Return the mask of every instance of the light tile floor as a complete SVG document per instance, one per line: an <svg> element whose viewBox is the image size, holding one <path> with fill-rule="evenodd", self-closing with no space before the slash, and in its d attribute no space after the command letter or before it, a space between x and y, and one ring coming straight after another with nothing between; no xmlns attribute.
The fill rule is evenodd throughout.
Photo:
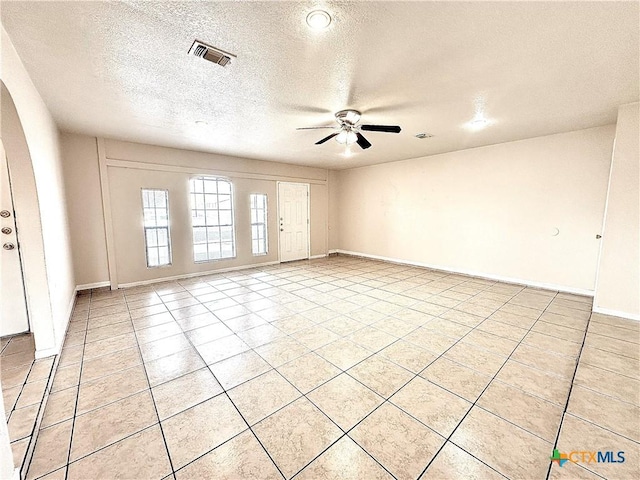
<svg viewBox="0 0 640 480"><path fill-rule="evenodd" d="M342 256L113 291L99 291L78 297L27 478L115 478L316 479L599 478L639 478L639 323L593 314L589 298L417 268ZM554 446L562 451L625 450L626 463L551 464Z"/></svg>
<svg viewBox="0 0 640 480"><path fill-rule="evenodd" d="M25 334L0 338L0 375L5 412L13 456L14 466L23 469L23 464L26 457L44 398L55 358L52 357L35 361L35 348L32 334Z"/></svg>

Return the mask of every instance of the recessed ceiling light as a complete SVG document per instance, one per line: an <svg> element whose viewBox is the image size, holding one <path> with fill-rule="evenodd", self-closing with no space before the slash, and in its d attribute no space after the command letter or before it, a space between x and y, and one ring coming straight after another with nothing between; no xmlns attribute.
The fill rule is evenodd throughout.
<svg viewBox="0 0 640 480"><path fill-rule="evenodd" d="M321 30L325 29L330 25L331 21L331 16L326 11L320 10L316 10L309 13L306 18L306 22L312 29L317 30Z"/></svg>
<svg viewBox="0 0 640 480"><path fill-rule="evenodd" d="M492 124L493 122L483 117L477 117L469 122L465 125L467 129L475 131L483 129L488 126Z"/></svg>

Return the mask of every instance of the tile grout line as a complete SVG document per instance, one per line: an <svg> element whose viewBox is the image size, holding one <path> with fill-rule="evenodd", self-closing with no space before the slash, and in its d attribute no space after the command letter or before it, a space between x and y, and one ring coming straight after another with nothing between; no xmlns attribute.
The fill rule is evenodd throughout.
<svg viewBox="0 0 640 480"><path fill-rule="evenodd" d="M411 379L404 384L398 389L396 390L387 398L379 394L373 390L368 386L364 384L359 380L348 373L348 370L365 361L375 355L379 353L390 345L387 345L378 350L359 362L345 370L341 368L334 364L333 365L337 367L341 372L346 374L353 379L375 394L379 396L383 399L383 402L366 415L359 421L349 429L345 431L339 426L336 424L340 430L344 432L344 436L346 436L356 443L358 446L383 468L388 471L373 455L364 448L357 443L353 438L348 435L349 432L353 430L368 417L374 413L377 410L383 406L387 402L395 406L389 399L396 393L413 380L420 375L418 374L413 374L413 372L409 371L411 373L414 375ZM312 390L306 394L303 394L308 400L335 424L335 422L319 407L309 398L306 396L310 393L314 391L330 381L336 377L332 377L332 379L328 380L322 384L316 387ZM439 358L443 356L446 352L461 340L464 336L457 341L447 349L434 360L431 361L426 367L421 370L422 373L425 369ZM438 435L441 436L441 435L430 427L419 420L409 413L401 409L403 412L429 429L433 431ZM295 474L297 475L305 468L309 465L316 459L322 455L327 449L331 447L331 445L321 452L308 463L299 471ZM476 294L477 295L481 293L492 286L488 286ZM412 332L423 327L417 327L406 335L408 335ZM396 340L392 344L397 342L405 337L401 337ZM398 364L398 367L408 371L407 369ZM436 318L441 318L432 316L434 315L425 314ZM468 332L465 336L472 331L475 327ZM512 298L518 294L514 294L511 298ZM382 319L392 316L390 315L386 315L388 316ZM463 301L458 303L459 304L465 302ZM341 436L336 442L343 437ZM404 308L410 308L409 306ZM435 353L434 351L429 353ZM451 308L447 310L448 312ZM419 313L424 313L423 311ZM441 315L445 313L444 311ZM391 475L395 478L393 474ZM466 301L470 299L468 299L464 301Z"/></svg>
<svg viewBox="0 0 640 480"><path fill-rule="evenodd" d="M227 390L218 379L213 371L209 367L209 366L197 348L192 341L186 334L182 328L182 326L178 323L179 326L185 336L185 337L197 354L204 364L206 369L210 372L213 377L223 390L220 394L214 396L199 403L201 404L214 398L218 396L223 393L245 423L248 429L260 445L280 474L285 478L286 478L276 463L260 440L255 433L252 428L228 394ZM216 449L226 442L231 440L236 437L242 433L247 430L243 430L243 431L226 440L212 449L208 450L202 455L192 460L185 465L181 466L179 470L183 469L197 460L203 457ZM173 466L173 463L171 463L172 472L175 479L176 471ZM169 312L174 319L173 314L169 310ZM167 447L168 456L170 457L170 454ZM163 301L163 305L166 306ZM166 438L165 440L165 446L166 444ZM159 421L161 425L161 421L159 420ZM164 439L164 433L163 436Z"/></svg>
<svg viewBox="0 0 640 480"><path fill-rule="evenodd" d="M71 428L66 463L60 468L65 468L65 480L68 480L69 468L72 446L73 448L73 437L77 415L78 405L80 397L80 387L82 376L82 372L84 361L84 354L86 343L87 332L85 329L84 334L84 339L82 345L82 353L77 382L77 388L73 414L71 421ZM90 311L90 307L93 295L92 291L89 301L89 316ZM88 324L88 318L87 320L87 326ZM63 346L64 348L64 341Z"/></svg>
<svg viewBox="0 0 640 480"><path fill-rule="evenodd" d="M573 374L571 380L569 390L562 414L561 420L557 431L555 439L553 443L553 449L557 449L557 446L564 421L567 411L577 372L580 360L586 339L589 327L591 316L590 316L588 321L584 332L583 339L576 361ZM549 478L553 464L553 462L550 462L548 467L546 476L546 480L549 480Z"/></svg>
<svg viewBox="0 0 640 480"><path fill-rule="evenodd" d="M323 415L337 427L343 434L341 435L333 442L324 449L315 457L311 461L306 464L297 472L293 476L297 475L305 468L317 458L330 448L342 438L347 435L342 428L335 424L334 420L327 416L325 412L316 405L312 400L307 397L307 394L302 393L297 387L293 384L277 370L277 367L275 367L266 359L259 354L255 349L260 347L261 345L257 347L251 347L246 351L251 351L256 354L266 362L271 368L268 372L264 372L256 376L251 378L240 384L234 386L233 388L236 388L267 373L270 371L274 371L294 388L302 395L282 406L275 411L271 413L264 418L257 422L256 421L256 425L272 415L290 405L301 398L305 398L317 408L319 412ZM249 429L265 451L280 473L286 478L286 477L282 472L275 461L273 459L262 443L262 442L257 436L253 430L252 426L248 423L238 408L228 394L226 388L222 387L224 392L232 403L247 425ZM373 457L370 453L363 449L366 454L368 455L386 471L389 471L383 466L378 461L378 460ZM204 454L200 458L210 452L218 448L218 446ZM283 332L286 335L282 336L292 338L290 334ZM271 321L266 321L269 325L278 319ZM211 371L209 364L207 366L215 378L215 374ZM337 367L343 374L347 372ZM308 353L312 353L314 351L312 350L303 354L304 355ZM221 322L226 325L224 321L220 319L217 319ZM255 314L259 316L259 312L251 312ZM290 360L293 361L303 355L297 357ZM368 389L370 390L369 386L363 385ZM299 296L294 293L292 294L301 298L303 298ZM333 377L329 380L321 385L325 383L336 377ZM316 326L320 324L314 322ZM322 306L316 303L316 305L321 307ZM195 346L193 345L195 349L199 352ZM198 459L194 459L191 463ZM236 332L233 333L237 336ZM296 281L291 283L297 283ZM205 359L201 357L203 361ZM214 315L216 313L212 312ZM243 338L239 337L241 340ZM321 346L317 348L322 348ZM392 475L394 478L396 477ZM375 353L371 354L374 355ZM311 302L314 303L316 302ZM313 307L316 308L318 307ZM284 317L287 318L289 317ZM368 358L371 356L367 357ZM284 362L287 363L289 362ZM316 387L317 388L320 386Z"/></svg>
<svg viewBox="0 0 640 480"><path fill-rule="evenodd" d="M25 451L21 460L21 464L17 467L21 477L26 474L32 459L39 430L39 426L44 410L43 406L46 402L52 382L52 372L55 365L55 359L49 370L49 374L42 397L39 404L38 411L31 427L30 434L21 438L10 441L10 445L16 442L28 439L27 449ZM20 409L17 406L27 384L30 376L36 363L35 358L29 362L28 370L23 383L12 388L20 387L20 391L15 400L14 404L5 419L7 427L15 412ZM19 335L15 335L10 337L3 350L4 351L14 340ZM19 368L28 364L23 364L13 368ZM27 408L37 404L33 404L21 408ZM15 354L26 353L23 351Z"/></svg>
<svg viewBox="0 0 640 480"><path fill-rule="evenodd" d="M147 382L149 392L156 416L158 421L157 424L159 428L165 448L167 458L169 462L169 467L175 480L175 471L173 465L173 461L170 454L167 442L159 415L155 399L146 366L143 358L137 333L133 323L133 319L131 319L131 312L127 301L126 300L126 295L123 291L123 295L129 316L136 344L137 352L142 362L141 364L144 371ZM132 434L133 435L145 430L144 429ZM147 428L153 427L153 425L146 427Z"/></svg>
<svg viewBox="0 0 640 480"><path fill-rule="evenodd" d="M496 378L502 369L506 365L514 351L518 348L524 339L524 335L523 337L514 348L509 356L505 360L501 367L496 372L474 401L469 409L457 424L446 439L445 443L440 448L432 458L422 472L420 476L424 475L427 470L444 447L449 441L465 452L471 454L467 450L451 441L451 439L457 430L476 405L478 401ZM527 334L532 331L533 327L542 315L557 296L557 291L552 300L548 303L547 307L543 310L536 320L528 330ZM495 468L483 461L483 463L495 471L506 477L507 476ZM501 416L496 415L496 417L502 419Z"/></svg>
<svg viewBox="0 0 640 480"><path fill-rule="evenodd" d="M460 304L470 300L472 298L486 291L499 282L494 282L491 284L484 285L485 288L484 288L475 294L465 300L461 301L460 301L455 305L460 305ZM446 352L447 351L459 342L465 336L472 331L478 326L491 316L491 314L489 314L486 318L475 327L471 328L471 330L457 341L450 347L441 354L436 359L432 361L429 365L435 361L439 358L443 356ZM376 351L371 354L361 361L355 364L357 365L357 364L361 363L367 359L372 357L374 355L378 354L379 352L390 345L387 345ZM523 287L518 292L511 295L510 299L512 299L518 295L520 293L526 289L527 288ZM340 368L340 367L336 367L343 373L346 373L352 378L360 383L362 383L361 382L350 375L347 371ZM452 286L440 292L441 295L443 292L455 287L463 283L467 283L466 282L462 282L460 283ZM250 348L250 350L257 354L262 358L263 358L259 353L255 351L256 350L254 349L259 347L254 347L254 348ZM493 311L493 313L498 310L503 306L508 303L509 300L505 301L502 306ZM374 297L370 297L373 298L377 301L387 301L387 300ZM455 308L455 306L454 307L450 307L444 312L439 315L441 315ZM388 401L388 399L385 399L382 404L377 407L374 411ZM490 353L494 353L485 349L481 346L478 345L477 347L481 348L481 349L489 352ZM267 362L272 368L273 369L277 371L276 367L274 367L270 364L268 360L265 359ZM252 378L252 379L247 380L247 382L250 381L262 375L263 374L261 374L257 376ZM380 320L382 320L385 318L391 317L394 315L388 315L384 314L385 315L387 315ZM284 332L286 337L292 338L291 335ZM395 343L405 337L401 337L396 340L397 341L392 342L392 344ZM277 410L278 411L290 404L294 402L291 402L286 405L282 407ZM365 324L366 326L362 328L371 327L372 324ZM417 376L419 376L419 374L415 374L410 381L414 379ZM422 327L417 327L410 332L407 335L412 332ZM440 316L436 317L432 316L434 315L426 314L435 318L440 318ZM368 386L363 384L364 386L370 390L372 390ZM278 321L276 320L278 319L272 321L268 321L269 325L270 324L274 321ZM400 365L397 365L401 368L406 369ZM548 304L547 306L554 300L552 299ZM323 307L323 305L315 304L321 307ZM251 312L257 314L259 317L259 313L255 312ZM414 299L417 303L420 300ZM412 308L409 306L407 307L402 307L405 308ZM315 405L309 398L308 400L312 402L311 403ZM396 293L391 295L400 295ZM406 383L401 387L402 389L406 384ZM412 416L413 415L408 414L413 418L416 418ZM221 320L220 320L223 324L225 322ZM345 338L344 334L341 338ZM331 380L331 379L322 384L326 383ZM374 412L372 410L369 415ZM353 368L355 365L354 365L349 368ZM322 409L319 409L323 414ZM514 351L516 347L517 349L517 344L515 348L514 346ZM310 350L313 352L315 352L315 350ZM294 384L293 387L297 389ZM302 395L306 397L306 394L304 394ZM358 307L362 308L364 307L360 306ZM340 314L342 316L346 314L341 314ZM316 323L316 325L321 325L317 323ZM290 360L292 361L296 360L294 359ZM350 429L351 431L354 427L355 429L355 426L351 429ZM369 454L371 456L369 453L369 452L364 451ZM318 347L318 349L321 348L323 347ZM389 398L394 395L392 394ZM287 380L285 376L285 380L289 381ZM379 312L377 313L381 313L383 312ZM419 313L423 313L425 312L421 312ZM295 341L295 337L293 340ZM421 372L425 370L423 368L423 370ZM274 413L275 413L274 411L271 415ZM339 428L342 430L339 426L338 428ZM320 453L322 454L324 451ZM467 327L469 326L464 325ZM335 378L334 376L332 379ZM319 385L318 387L315 388L319 388ZM377 394L375 391L374 394L375 392L377 396ZM426 426L429 428L431 427ZM293 293L294 295L296 294L294 293ZM348 314L345 315L349 316L348 315ZM374 327L372 327L372 328L376 328ZM473 344L474 346L476 345L474 344ZM245 383L247 383L246 382L242 382ZM316 408L318 408L317 405ZM420 422L421 424L423 423L421 422ZM406 277L409 278L411 277ZM404 280L399 280L402 281ZM366 296L366 291L365 294ZM431 295L434 296L436 295ZM392 317L395 318L397 317ZM535 321L534 324L536 323ZM533 323L532 326L533 328ZM412 373L414 372L409 372ZM396 393L395 391L394 394ZM296 283L295 281L294 283ZM298 294L297 296L299 296ZM302 298L301 296L300 298ZM457 300L456 298L455 300ZM314 301L313 303L315 303ZM364 308L366 308L365 306ZM350 316L349 318L351 318ZM321 323L323 323L322 321ZM433 353L432 351L431 353ZM458 363L457 361L456 363ZM468 366L467 368L469 368ZM407 383L409 383L408 381ZM384 398L383 396L382 398ZM360 423L359 421L358 423ZM522 428L521 426L520 428ZM329 446L328 448L330 448ZM557 293L556 294L557 296ZM554 297L555 299L555 296ZM395 362L394 363L395 365ZM428 365L427 366L428 368ZM426 367L425 368L426 370ZM325 415L326 417L326 414ZM314 459L315 461L315 458ZM375 461L375 458L374 459ZM377 460L376 461L377 463Z"/></svg>
<svg viewBox="0 0 640 480"><path fill-rule="evenodd" d="M395 278L393 282L390 282L383 285L384 286L375 287L375 290L379 289L389 294L388 298L387 295L383 298L379 296L378 297L367 295L366 294L366 292L359 292L356 290L350 290L355 293L349 296L364 295L369 296L371 298L376 301L373 303L379 302L383 302L390 301L387 299L393 296L401 296L404 298L410 299L413 301L417 302L422 301L412 297L408 297L402 294L403 291L396 291L396 292L388 290L384 290L382 287L396 283L402 283L413 277L405 277L403 278ZM300 294L294 293L300 290L305 290L306 292L304 293L307 293L309 289L313 289L319 292L319 294L327 294L327 292L322 292L324 291L314 289L313 287L318 285L319 284L308 286L304 285L300 282L310 280L314 278L317 278L317 276L315 277L309 277L306 279L298 281L294 281L283 284L286 285L296 284L301 285L301 288L293 290L289 290L281 289L280 287L276 286L271 286L271 288L276 288L284 291L281 293L285 295L287 294L294 295L303 300L313 302L316 306L312 308L327 308L325 303L318 303L312 300L308 300L305 298ZM441 318L441 316L445 313L455 309L455 306L459 305L468 301L475 296L479 295L484 292L485 292L490 289L493 285L499 284L502 282L493 282L490 284L482 284L483 288L483 289L478 292L474 295L464 300L454 299L452 299L458 301L458 303L452 307L449 307L445 305L441 305L442 307L446 307L448 309L447 310L436 317L430 314L416 310L417 311L426 315L428 315L434 318ZM186 337L186 333L197 329L193 329L185 331L182 326L173 316L173 310L171 310L167 310L167 311L174 319L189 342L192 347L195 348L196 351L209 371L213 374L214 377L217 381L217 379L211 370L210 367L204 359L200 353L197 346L193 344L193 343L189 337ZM274 370L290 384L299 392L300 392L302 396L306 398L306 397L309 392L306 394L302 394L302 392L294 385L276 369L280 367L275 367L259 353L255 349L258 348L263 345L261 345L257 347L252 347L248 345L250 349L246 351L251 351L256 354L261 358L265 360L267 364L271 367L271 370ZM376 355L386 348L398 342L399 340L404 339L404 337L414 331L422 327L424 325L417 327L412 330L402 337L396 338L391 344L383 346L383 347L375 351L364 359L356 364L356 365L369 358L374 355ZM377 312L385 316L382 317L382 318L372 323L364 324L363 322L363 327L361 328L366 328L368 327L376 329L382 332L387 333L389 333L385 331L377 328L372 325L374 324L385 319L386 318L398 318L394 316L396 314L389 314L382 312ZM489 316L485 317L479 324L469 330L469 332L456 341L454 344L442 353L435 359L431 362L430 361L429 365L432 363L439 358L441 358L448 350L459 342L463 338L469 333L474 330L482 323L488 318L492 315L490 313ZM183 289L181 290L188 293L188 297L184 297L187 298L195 298L198 303L194 304L195 305L204 305L196 296L191 293L193 290L197 290L198 289L194 289L190 290L183 285L178 282L180 281L177 281L178 285ZM465 280L465 281L459 283L437 293L432 294L426 299L436 296L442 295L443 293L456 287L464 284L469 282L469 280ZM284 363L294 362L292 361L294 361L301 356L312 352L317 355L316 351L324 346L325 345L321 346L314 350L310 349L303 344L300 345L302 345L310 351L303 353L303 354L291 359ZM261 290L252 290L251 293L245 293L232 296L227 296L226 298L232 299L243 296L248 295L262 295L258 292ZM245 282L248 280L238 281L230 280L231 282L236 283L239 287L235 287L227 289L225 290L232 290L240 287L244 288L247 288ZM296 338L292 336L295 333L301 330L297 330L288 334L286 331L282 331L284 335L283 336L282 338L287 338L287 337L291 339L297 343L299 343ZM304 312L303 311L301 316L309 320L313 323L315 327L321 326L321 324L329 320L327 320L321 321L323 322L318 322L309 318L304 316ZM137 334L138 330L145 330L143 329L135 329L134 327L133 332L135 336L137 344L138 352L140 355L140 345ZM265 325L268 324L273 326L272 323L284 319L289 318L289 316L282 318L278 317L273 320L266 320L265 318L266 322ZM226 390L223 386L223 390L236 409L243 419L244 419L244 418L236 406L228 395ZM162 304L166 306L167 302L178 301L182 299L173 300L169 300L168 299L166 303L161 297L162 296L158 295L160 300ZM477 345L472 343L473 346L482 349L483 351L487 351L489 353L495 353L479 345ZM238 336L236 331L227 326L233 334L235 336L239 338L245 343L242 339L243 338ZM255 311L251 310L250 314L260 317L259 312L262 310L259 310ZM402 305L398 304L394 304L400 306L401 310L406 309L411 309L411 306ZM337 314L337 316L346 316L350 319L349 314L340 313L332 310L332 312L338 313ZM512 295L511 298L513 298L526 289L525 287L522 287L519 291L518 293ZM87 342L86 341L88 327L85 330L85 337L83 345L83 353L84 351L84 346ZM348 298L350 297L335 297L338 298L340 302L341 301L349 301ZM359 309L366 308L367 308L367 305L363 305L355 304L359 307L353 311L355 311ZM340 372L339 376L341 373L346 373L352 378L353 378L346 370L342 370L342 369L338 367L340 371ZM406 368L396 363L391 359L386 359L392 362L399 367L405 369L406 371ZM278 305L282 305L285 308L287 303L294 303L292 302L286 302L284 303L278 302L277 301ZM223 323L226 327L226 325L225 321L221 319L216 317L218 322ZM247 380L247 382L250 381L268 372L264 372L256 377L252 377L251 379ZM244 304L248 303L247 301L239 302L236 301L237 304L242 306ZM408 371L414 375L412 378L408 383L416 377L420 375L418 374L414 374L414 372ZM323 385L335 377L333 377L322 384L321 384L315 387L313 391L321 385ZM279 295L277 294L269 297L263 296L263 298L269 299L273 297ZM438 281L438 279L431 279L426 284L436 281ZM343 278L347 278L349 277L345 277L339 276L341 277L335 277L339 279L334 281L339 281ZM213 313L215 317L215 313L207 307L205 306L209 312ZM346 432L345 434L339 437L336 441L338 441L346 435ZM291 271L295 272L297 270L295 269L285 269L291 272ZM345 338L348 336L344 335L339 335L339 338ZM383 404L390 400L389 399L384 397L381 397L386 399L383 402ZM155 399L154 401L154 406L156 409L156 415L158 415L157 408L155 404ZM362 282L358 283L351 284L354 285L361 285L364 283ZM193 372L190 372L175 378L179 378ZM217 290L224 295L226 295L223 290ZM290 403L282 407L275 411L278 411L283 408L290 404ZM441 277L439 277L439 279L444 278L445 278L449 275L445 275ZM390 399L392 395L398 392L394 391L389 397ZM232 320L235 318L240 318L238 317L232 317L231 319L227 319L228 322L228 320ZM145 364L144 359L140 359L142 360L143 367ZM163 382L163 384L173 380L175 380L176 379L172 379L165 382ZM130 317L129 321L133 324L133 320ZM490 332L485 332L490 335L494 335L494 334ZM322 413L326 416L323 411L316 406ZM76 414L74 411L74 423L75 421ZM259 438L258 440L263 448L264 450L264 447L260 441ZM502 306L504 306L509 301L505 302L504 302ZM245 331L250 330L252 329L247 329L243 330L239 330L241 331ZM370 390L371 390L369 387L363 384L364 386ZM78 399L76 397L76 410L77 408L77 401ZM209 285L213 288L217 288L215 286L211 285ZM157 340L161 340L163 338L168 338L166 337L161 337L161 338ZM421 372L425 370L428 366L427 364L427 367L421 370ZM405 387L406 383L405 383L400 389ZM211 342L216 341L221 339L215 339ZM78 386L78 397L79 395L79 384ZM326 449L320 454L321 456L326 450ZM255 269L259 272L262 271L259 269ZM187 307L180 307L183 308L189 308L189 306L185 306ZM245 418L245 422L248 426L248 423ZM365 451L369 456L371 456L366 450ZM237 275L232 275L232 277L237 277ZM153 291L157 294L157 289ZM310 462L308 463L314 462L315 458ZM257 300L251 300L254 301L259 301L259 299L255 299ZM149 389L152 390L151 386L149 386ZM300 470L299 472L294 475L297 475L300 473ZM222 278L230 278L228 277L222 276L224 277ZM408 290L412 290L415 288L411 288ZM517 346L521 343L520 341L516 347L517 349ZM507 356L507 361L510 357L510 354L508 358ZM348 368L353 368L355 365L350 367ZM539 320L539 317L534 324ZM532 327L528 330L530 331L533 326L532 324ZM152 328L153 326L149 327L145 327L148 328ZM175 310L179 310L180 308L176 309L173 309ZM456 324L458 322L452 321ZM165 447L166 445L166 438L165 440ZM327 449L331 447L332 443ZM360 384L361 382L356 379ZM126 301L126 295L125 297L125 303ZM88 319L87 321L87 327L88 325ZM147 382L148 380L148 374L147 376ZM276 412L274 412L269 415L271 415ZM249 429L251 430L251 428L249 425ZM255 437L255 433L252 432ZM433 304L435 305L439 305L440 304ZM502 308L501 306L497 309ZM446 319L446 320L451 321L453 320L450 320ZM368 281L370 280L364 280L366 281L364 282ZM208 343L210 342L204 342L206 343L204 344ZM163 440L164 438L164 433L163 435ZM367 278L365 277L360 277L363 278ZM554 295L554 299L556 298ZM127 303L127 307L128 309L128 305ZM468 325L464 326L468 327ZM280 365L280 366L284 365L284 364ZM146 368L145 366L145 370L146 372ZM303 397L299 397L297 398L301 398ZM342 429L340 430L344 432ZM304 468L306 468L307 464ZM170 292L169 294L166 295L170 295ZM209 303L213 303L213 300L212 302ZM497 311L496 309L494 312ZM268 418L268 415L267 417L264 418ZM159 423L161 424L160 420ZM321 358L323 358L322 355ZM310 398L309 401L311 401ZM270 455L269 458L271 458ZM392 275L394 274L389 274ZM472 278L474 277L469 277ZM209 282L204 282L207 283ZM266 283L268 282L263 282ZM322 284L321 282L320 285ZM556 295L557 297L557 292ZM429 303L431 302L426 302ZM571 307L566 307L569 308ZM98 318L100 317L95 317ZM413 323L412 326L414 325ZM313 327L308 327L311 328ZM223 338L225 337L220 337ZM499 337L502 338L504 337ZM432 353L434 352L429 352ZM95 357L98 358L100 357ZM227 357L230 358L232 357ZM81 372L82 374L82 369ZM235 385L234 388L236 387ZM152 397L153 399L153 394ZM159 415L158 418L159 420ZM328 418L331 420L329 417ZM227 442L222 442L225 443ZM70 451L69 454L70 456ZM91 452L94 453L96 452ZM269 456L268 452L267 453ZM170 461L171 463L171 458ZM278 469L277 465L276 466ZM173 466L172 469L173 471Z"/></svg>
<svg viewBox="0 0 640 480"><path fill-rule="evenodd" d="M394 395L417 377L424 378L419 375L423 372L436 361L444 356L446 353L448 351L460 342L461 342L463 338L476 329L482 322L474 327L470 328L469 332L460 337L456 342L446 349L426 366L422 369L421 369L419 373L415 374L412 378L401 387L397 390L391 395L383 402L371 412L362 419L348 431L350 432L353 430L367 418L387 402L399 409L406 414L426 427L440 437L445 439L445 441L436 452L433 456L430 461L418 477L419 478L424 474L430 465L437 456L442 449L446 444L449 439L444 437L444 436L437 432L431 427L423 423L423 422L416 418L411 414L407 412L403 409L395 405L390 399ZM468 301L472 298L476 296L489 289L492 286L488 286L469 298L458 304L463 303ZM472 405L467 412L458 423L458 425L462 422L468 413L472 408L475 403L474 401ZM444 387L440 387L440 385L434 383L429 380L425 379L426 381L444 389ZM494 468L484 462L480 461L488 467L497 472ZM500 307L495 309L493 313L489 314L483 321L485 320L496 311L498 311ZM449 392L451 393L467 401L468 401L459 395L453 392ZM366 451L357 441L350 437L350 438ZM517 293L511 296L511 298L516 297ZM440 315L433 318L442 318ZM491 382L491 380L485 388L486 389ZM508 359L508 356L505 360L505 364ZM471 369L475 371L473 368L467 367ZM453 435L453 431L449 436ZM452 308L446 311L453 310ZM443 312L441 315L448 312ZM481 393L478 398L482 395L482 391ZM449 391L448 388L444 390ZM453 361L457 364L458 362ZM507 303L506 301L503 305ZM470 454L471 456L476 457ZM465 452L469 454L469 452Z"/></svg>
<svg viewBox="0 0 640 480"><path fill-rule="evenodd" d="M35 451L36 442L40 432L40 427L46 411L46 405L50 396L55 374L58 366L60 355L56 355L49 370L49 374L45 387L36 418L31 431L29 443L24 455L23 462L20 468L20 475L25 477L29 467ZM29 375L32 374L30 370Z"/></svg>

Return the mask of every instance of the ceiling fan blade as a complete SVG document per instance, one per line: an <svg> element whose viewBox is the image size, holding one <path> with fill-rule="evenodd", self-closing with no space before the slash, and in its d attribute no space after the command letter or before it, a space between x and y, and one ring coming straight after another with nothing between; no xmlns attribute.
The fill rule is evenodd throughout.
<svg viewBox="0 0 640 480"><path fill-rule="evenodd" d="M400 126L374 125L361 125L360 128L365 131L388 132L386 133L398 133L402 130Z"/></svg>
<svg viewBox="0 0 640 480"><path fill-rule="evenodd" d="M372 145L363 135L358 132L356 132L358 145L363 149L366 149L372 146Z"/></svg>
<svg viewBox="0 0 640 480"><path fill-rule="evenodd" d="M338 135L338 133L334 133L326 137L315 143L317 145L323 144L324 143L334 137Z"/></svg>
<svg viewBox="0 0 640 480"><path fill-rule="evenodd" d="M337 127L333 126L319 126L317 127L300 127L295 129L298 130L304 130L321 129L325 129L329 128L334 129Z"/></svg>

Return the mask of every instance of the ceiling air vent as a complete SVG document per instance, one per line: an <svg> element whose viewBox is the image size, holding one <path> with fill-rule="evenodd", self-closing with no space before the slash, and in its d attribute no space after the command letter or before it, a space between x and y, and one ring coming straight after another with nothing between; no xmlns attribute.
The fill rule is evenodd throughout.
<svg viewBox="0 0 640 480"><path fill-rule="evenodd" d="M223 67L227 65L230 62L231 58L235 58L235 55L223 51L199 41L195 40L188 52L189 54L219 65Z"/></svg>
<svg viewBox="0 0 640 480"><path fill-rule="evenodd" d="M428 133L419 133L415 135L416 138L421 139L431 138L435 135Z"/></svg>

